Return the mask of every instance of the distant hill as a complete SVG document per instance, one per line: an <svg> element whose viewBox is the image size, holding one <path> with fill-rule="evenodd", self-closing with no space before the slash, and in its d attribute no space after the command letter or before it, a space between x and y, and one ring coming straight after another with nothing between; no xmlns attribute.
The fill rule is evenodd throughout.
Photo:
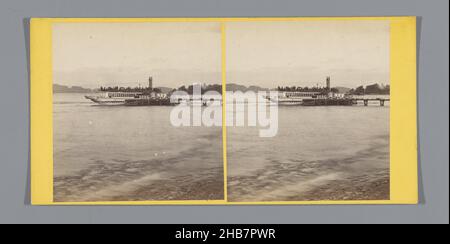
<svg viewBox="0 0 450 244"><path fill-rule="evenodd" d="M231 83L229 84L227 84L227 91L234 91L232 92L239 91L244 92L251 91L255 92L262 91L269 91L269 89L260 87L258 86L251 86L247 87L242 85Z"/></svg>
<svg viewBox="0 0 450 244"><path fill-rule="evenodd" d="M53 85L53 93L89 93L93 91L90 89L85 88L78 86L73 86L71 87L62 85L54 84Z"/></svg>
<svg viewBox="0 0 450 244"><path fill-rule="evenodd" d="M246 89L256 92L261 91L268 91L271 89L264 88L257 86L250 86Z"/></svg>

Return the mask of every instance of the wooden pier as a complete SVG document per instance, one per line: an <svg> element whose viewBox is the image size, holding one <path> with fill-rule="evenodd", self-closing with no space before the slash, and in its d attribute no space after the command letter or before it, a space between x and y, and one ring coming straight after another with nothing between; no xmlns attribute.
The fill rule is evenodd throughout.
<svg viewBox="0 0 450 244"><path fill-rule="evenodd" d="M369 102L374 101L378 101L380 105L381 106L385 106L385 103L391 99L377 98L319 98L317 99L304 99L302 103L302 106L353 106L358 104L358 102L362 102L365 106L369 106Z"/></svg>
<svg viewBox="0 0 450 244"><path fill-rule="evenodd" d="M369 99L365 98L361 98L357 99L351 99L355 101L355 105L356 103L357 105L358 101L362 101L364 105L364 106L368 106L370 101L378 101L380 105L381 106L385 106L385 102L390 101L390 99L378 98Z"/></svg>

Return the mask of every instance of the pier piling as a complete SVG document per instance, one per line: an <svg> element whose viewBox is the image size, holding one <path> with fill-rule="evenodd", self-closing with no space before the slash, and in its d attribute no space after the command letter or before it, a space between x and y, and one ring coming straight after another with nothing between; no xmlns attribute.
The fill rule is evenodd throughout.
<svg viewBox="0 0 450 244"><path fill-rule="evenodd" d="M364 99L364 106L368 106L369 100L368 99Z"/></svg>

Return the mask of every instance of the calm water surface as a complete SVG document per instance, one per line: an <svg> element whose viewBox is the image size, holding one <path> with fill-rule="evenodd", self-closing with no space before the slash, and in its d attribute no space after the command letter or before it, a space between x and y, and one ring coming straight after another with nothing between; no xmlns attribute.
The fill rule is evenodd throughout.
<svg viewBox="0 0 450 244"><path fill-rule="evenodd" d="M223 199L222 128L191 127L173 128L169 122L171 107L145 107L99 106L84 98L84 94L54 94L54 161L55 201L93 201L116 200L192 200Z"/></svg>
<svg viewBox="0 0 450 244"><path fill-rule="evenodd" d="M271 138L258 138L258 132L259 128L239 127L228 128L228 183L229 201L277 201L300 200L357 200L362 199L376 200L389 198L389 104L382 108L376 102L367 107L361 106L343 107L279 107L279 127L278 136Z"/></svg>
<svg viewBox="0 0 450 244"><path fill-rule="evenodd" d="M169 121L170 107L112 107L95 105L80 94L54 94L54 159L55 201L167 200L190 200L223 199L222 128L192 127L174 128ZM272 138L260 138L258 127L228 127L228 195L230 201L279 201L302 200L354 200L363 199L376 200L389 198L389 104L382 108L375 103L370 106L336 107L279 107L279 134Z"/></svg>

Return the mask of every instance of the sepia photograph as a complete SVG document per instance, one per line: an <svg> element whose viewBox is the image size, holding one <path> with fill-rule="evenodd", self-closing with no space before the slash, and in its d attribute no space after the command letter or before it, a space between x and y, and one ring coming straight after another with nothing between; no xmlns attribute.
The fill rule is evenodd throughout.
<svg viewBox="0 0 450 244"><path fill-rule="evenodd" d="M390 22L383 20L325 20L321 21L289 21L243 22L228 23L226 29L227 43L226 47L227 65L227 92L234 92L234 98L241 96L240 102L227 99L227 125L234 124L227 129L228 201L233 202L257 202L351 200L390 200ZM267 103L267 111L258 109L257 122L262 118L269 118L270 123L252 123L255 109L251 104ZM271 127L271 133L262 136L261 129ZM245 115L248 123L235 123Z"/></svg>
<svg viewBox="0 0 450 244"><path fill-rule="evenodd" d="M174 108L182 103L181 98L175 103L171 102L172 95L180 92L191 98L197 85L202 92L210 91L221 92L221 23L167 22L128 22L115 23L86 22L82 23L55 23L52 28L53 64L53 122L54 202L65 202L196 200L224 200L224 184L222 127L190 126L176 126L171 119ZM187 102L193 103L188 97ZM193 105L187 105L188 110ZM222 111L219 103L218 110Z"/></svg>
<svg viewBox="0 0 450 244"><path fill-rule="evenodd" d="M0 131L0 224L165 224L162 228L151 228L150 235L168 240L211 242L218 240L242 240L281 241L299 237L295 228L284 228L281 224L339 224L448 223L448 84L448 1L384 0L362 5L360 0L305 0L193 1L170 0L122 1L121 0L0 1L2 84ZM246 226L229 229L232 223Z"/></svg>

